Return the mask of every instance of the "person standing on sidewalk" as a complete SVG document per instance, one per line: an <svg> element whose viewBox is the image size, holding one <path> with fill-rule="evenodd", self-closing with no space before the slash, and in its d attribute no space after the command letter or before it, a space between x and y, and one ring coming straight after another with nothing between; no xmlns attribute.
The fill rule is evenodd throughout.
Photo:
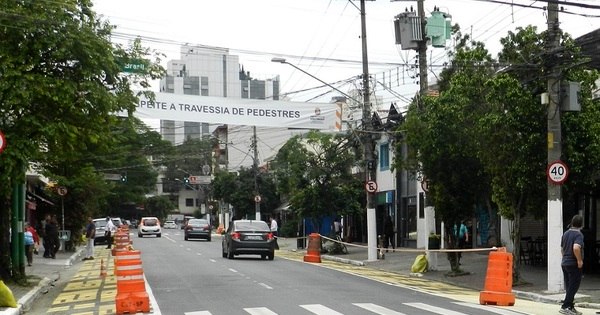
<svg viewBox="0 0 600 315"><path fill-rule="evenodd" d="M45 243L44 245L46 250L46 244L47 246L48 256L43 257L50 258L55 259L55 258L60 246L58 231L58 222L56 216L52 215L53 216L47 216L47 220L45 228Z"/></svg>
<svg viewBox="0 0 600 315"><path fill-rule="evenodd" d="M95 237L96 227L92 218L93 217L88 217L88 223L86 227L86 256L82 259L85 260L92 260L94 259L93 255L94 253L94 241Z"/></svg>
<svg viewBox="0 0 600 315"><path fill-rule="evenodd" d="M579 288L582 279L583 257L584 238L581 230L583 223L583 217L580 215L574 215L569 225L569 229L565 231L561 239L561 248L562 258L561 267L563 272L565 289L565 296L559 313L570 315L577 315L582 313L576 310L574 306L574 298Z"/></svg>
<svg viewBox="0 0 600 315"><path fill-rule="evenodd" d="M39 246L39 236L35 229L28 223L30 222L25 222L24 239L25 237L25 250L28 266L32 266L34 249L35 251L37 246Z"/></svg>
<svg viewBox="0 0 600 315"><path fill-rule="evenodd" d="M116 227L112 221L113 220L109 217L107 217L106 220L107 222L105 228L105 237L107 241L107 249L111 249L112 243L112 236L116 231Z"/></svg>

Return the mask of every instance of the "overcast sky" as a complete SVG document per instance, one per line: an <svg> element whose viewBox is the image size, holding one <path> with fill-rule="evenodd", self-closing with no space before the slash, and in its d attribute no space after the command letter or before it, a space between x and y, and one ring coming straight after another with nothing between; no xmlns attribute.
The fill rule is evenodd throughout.
<svg viewBox="0 0 600 315"><path fill-rule="evenodd" d="M360 76L362 72L360 1L336 0L129 0L95 0L95 11L118 27L115 31L114 41L141 35L144 44L165 53L168 59L178 59L180 45L187 43L229 48L231 54L240 55L240 62L253 77L263 79L280 75L282 93L300 91L322 84L288 65L270 62L272 57L282 57L315 76L330 83L341 81ZM393 97L377 88L375 93L384 97L385 108L392 101L399 101L398 105L404 105L398 95L411 98L418 89L417 79L412 78L418 71L407 66L415 63L415 52L403 51L394 42L393 17L412 6L416 11L417 1L400 1L378 0L366 2L367 34L369 73L379 81L383 80L398 96ZM458 23L465 33L471 33L474 39L484 42L494 57L500 48L499 39L520 26L535 25L541 30L546 29L545 1L517 0L482 1L470 0L427 0L424 4L427 17L435 6L452 16L452 24ZM600 27L600 13L600 9L563 6L566 12L559 15L562 29L576 38ZM433 71L437 71L444 62L445 50L429 46L428 61ZM309 101L326 90L290 94L293 101ZM570 3L599 6L598 0L566 0ZM335 94L327 94L314 100L326 102ZM350 90L353 85L335 85L344 90ZM429 72L430 82L435 79L434 73ZM530 5L535 8L525 8L516 5ZM497 2L514 2L515 6ZM448 40L448 48L453 44Z"/></svg>

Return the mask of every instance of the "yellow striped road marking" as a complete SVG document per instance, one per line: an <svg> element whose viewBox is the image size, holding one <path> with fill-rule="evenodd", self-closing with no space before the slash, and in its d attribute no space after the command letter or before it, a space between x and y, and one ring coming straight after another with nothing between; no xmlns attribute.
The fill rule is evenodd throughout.
<svg viewBox="0 0 600 315"><path fill-rule="evenodd" d="M57 305L71 303L79 303L85 301L95 301L98 294L98 290L82 290L84 291L72 292L64 292L59 294L58 297L54 300L53 305Z"/></svg>
<svg viewBox="0 0 600 315"><path fill-rule="evenodd" d="M69 282L63 291L85 290L86 289L99 289L102 283L102 280L98 279L94 279L94 280L81 281L73 282Z"/></svg>

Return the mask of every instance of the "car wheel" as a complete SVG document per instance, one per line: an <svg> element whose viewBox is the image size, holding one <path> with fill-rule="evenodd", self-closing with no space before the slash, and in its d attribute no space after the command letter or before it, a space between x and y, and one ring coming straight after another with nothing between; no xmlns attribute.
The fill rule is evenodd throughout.
<svg viewBox="0 0 600 315"><path fill-rule="evenodd" d="M234 255L232 251L230 250L228 250L227 254L227 258L229 259L233 259L234 257Z"/></svg>
<svg viewBox="0 0 600 315"><path fill-rule="evenodd" d="M227 258L227 255L224 248L222 248L222 256L223 258Z"/></svg>
<svg viewBox="0 0 600 315"><path fill-rule="evenodd" d="M209 243L211 241L211 237L208 237L207 240Z"/></svg>
<svg viewBox="0 0 600 315"><path fill-rule="evenodd" d="M157 237L160 238L161 236L160 232L158 235L157 233Z"/></svg>
<svg viewBox="0 0 600 315"><path fill-rule="evenodd" d="M261 259L264 260L267 258L267 255L263 254L261 254Z"/></svg>
<svg viewBox="0 0 600 315"><path fill-rule="evenodd" d="M138 237L141 238L142 238L142 234L138 234Z"/></svg>
<svg viewBox="0 0 600 315"><path fill-rule="evenodd" d="M187 241L188 241L188 237L186 236L184 236L184 240Z"/></svg>
<svg viewBox="0 0 600 315"><path fill-rule="evenodd" d="M270 252L272 253L269 253L268 258L268 260L274 260L274 252Z"/></svg>

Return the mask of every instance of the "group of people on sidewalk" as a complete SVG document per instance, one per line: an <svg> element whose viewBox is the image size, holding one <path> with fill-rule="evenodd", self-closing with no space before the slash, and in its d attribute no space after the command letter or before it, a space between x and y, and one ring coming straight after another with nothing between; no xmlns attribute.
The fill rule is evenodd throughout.
<svg viewBox="0 0 600 315"><path fill-rule="evenodd" d="M40 245L40 241L42 241L44 249L43 257L54 259L56 258L56 254L60 247L60 243L58 229L58 222L56 216L48 214L42 222L39 231L29 222L24 222L24 230L23 234L25 247L25 254L28 266L32 266L33 262L33 254L37 255Z"/></svg>

